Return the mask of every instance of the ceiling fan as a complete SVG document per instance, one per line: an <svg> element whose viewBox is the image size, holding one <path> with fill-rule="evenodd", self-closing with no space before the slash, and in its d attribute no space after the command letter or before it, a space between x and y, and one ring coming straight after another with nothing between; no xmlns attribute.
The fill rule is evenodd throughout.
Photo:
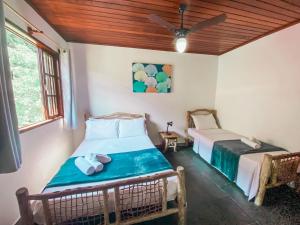
<svg viewBox="0 0 300 225"><path fill-rule="evenodd" d="M176 48L179 53L183 53L185 50L187 46L187 42L186 38L188 34L192 32L196 32L200 30L211 26L216 25L226 20L226 16L227 15L223 14L220 15L204 21L199 22L191 27L190 29L184 27L183 19L183 15L188 5L184 4L180 4L179 8L179 12L181 16L181 23L180 28L176 28L176 26L163 19L157 15L153 14L149 15L149 19L152 21L165 28L169 31L175 34L176 40Z"/></svg>

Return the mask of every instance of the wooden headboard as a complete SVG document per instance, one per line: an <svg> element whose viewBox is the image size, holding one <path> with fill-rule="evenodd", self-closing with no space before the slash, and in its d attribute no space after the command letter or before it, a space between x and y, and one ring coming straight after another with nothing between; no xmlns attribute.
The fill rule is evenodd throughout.
<svg viewBox="0 0 300 225"><path fill-rule="evenodd" d="M212 114L214 117L216 121L218 128L221 128L218 117L217 116L217 111L213 109L198 109L191 111L187 111L186 118L186 129L191 128L195 128L195 125L193 120L192 115L205 115Z"/></svg>
<svg viewBox="0 0 300 225"><path fill-rule="evenodd" d="M121 119L128 120L133 119L142 118L146 119L146 114L135 114L120 112L116 112L111 114L99 116L92 116L88 113L85 113L85 120L88 120L89 118L100 119Z"/></svg>

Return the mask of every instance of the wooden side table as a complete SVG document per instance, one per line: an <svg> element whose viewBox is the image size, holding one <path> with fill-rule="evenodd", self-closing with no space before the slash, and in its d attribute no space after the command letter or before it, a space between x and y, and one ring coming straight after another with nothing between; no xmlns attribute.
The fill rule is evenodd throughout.
<svg viewBox="0 0 300 225"><path fill-rule="evenodd" d="M165 153L168 149L169 148L173 148L174 152L178 151L177 150L176 147L177 149L177 143L179 136L176 132L169 132L168 134L165 132L159 132L160 136L163 140L164 147L164 151Z"/></svg>

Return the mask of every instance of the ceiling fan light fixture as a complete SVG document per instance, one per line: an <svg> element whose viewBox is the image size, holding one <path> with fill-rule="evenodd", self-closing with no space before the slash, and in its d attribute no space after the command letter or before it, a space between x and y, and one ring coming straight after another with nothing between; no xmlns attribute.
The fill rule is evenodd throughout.
<svg viewBox="0 0 300 225"><path fill-rule="evenodd" d="M209 19L204 20L197 23L190 28L186 28L184 25L184 13L187 9L187 5L185 4L180 4L179 8L180 18L180 27L178 28L173 24L172 24L158 16L154 14L149 15L149 19L153 22L160 25L162 27L166 28L168 31L173 33L175 38L174 39L177 52L181 53L185 52L186 49L188 44L187 41L186 37L191 33L199 31L212 26L217 25L225 21L227 17L225 13L221 14L222 15L215 16Z"/></svg>
<svg viewBox="0 0 300 225"><path fill-rule="evenodd" d="M176 44L176 50L180 53L181 53L185 52L187 45L187 41L185 37L179 37L178 39L177 37Z"/></svg>

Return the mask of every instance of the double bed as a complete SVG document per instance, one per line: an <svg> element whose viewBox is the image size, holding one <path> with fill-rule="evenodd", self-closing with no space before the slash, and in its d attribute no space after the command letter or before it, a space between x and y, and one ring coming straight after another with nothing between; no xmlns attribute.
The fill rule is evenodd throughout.
<svg viewBox="0 0 300 225"><path fill-rule="evenodd" d="M297 179L295 174L295 167L298 168L300 157L300 153L290 154L286 151L282 149L276 149L276 151L261 152L257 153L245 154L240 155L238 164L237 173L233 181L243 192L248 198L250 200L257 197L256 202L257 205L261 205L263 197L265 191L265 187L271 187L270 179L273 175L270 171L275 171L274 164L281 165L287 164L279 168L286 168L285 174L279 174L282 176L274 178L274 183L282 183L295 180ZM221 129L215 110L199 109L200 110L188 111L187 114L187 127L186 131L188 139L193 140L193 151L201 156L200 157L210 164L212 163L212 159L214 144L221 141L240 140L244 137L243 136L223 129ZM208 115L211 114L215 120L216 124L216 127L209 129L196 129L193 119L193 115ZM262 166L268 161L270 161L268 165ZM277 160L275 164L272 160L273 158ZM286 176L289 172L292 176ZM300 165L297 171L300 172ZM222 172L219 168L215 168Z"/></svg>
<svg viewBox="0 0 300 225"><path fill-rule="evenodd" d="M185 220L185 193L183 167L179 167L175 172L161 153L156 149L145 130L145 134L141 134L136 136L105 138L98 139L85 137L83 141L45 188L41 194L35 195L29 195L27 190L23 188L17 191L17 196L20 208L21 219L24 225L36 223L41 224L86 224L90 225L103 224L132 224L172 214L178 214L179 218L179 224L184 224ZM86 181L82 182L76 181L76 176L67 175L62 172L65 164L70 160L91 154L91 153L111 155L112 162L104 166L104 170L100 172L98 178L86 177ZM105 120L132 121L140 119L145 119L143 115L123 113L116 113L111 115L89 118L90 121L99 120ZM130 171L126 173L119 170L126 170L117 160L117 156L123 156L125 165L127 160L135 164L138 171L135 175ZM139 165L144 162L153 165L161 162L165 167L159 167L142 171L144 165ZM144 157L144 161L138 162L141 156L145 155L147 151L150 155L156 155L158 158ZM72 169L77 173L81 173L74 166ZM108 177L112 172L113 171L117 176ZM57 177L60 182L58 185L54 182ZM110 132L105 130L105 135ZM66 182L71 179L73 182ZM90 129L86 131L92 133ZM136 159L133 157L140 157Z"/></svg>

